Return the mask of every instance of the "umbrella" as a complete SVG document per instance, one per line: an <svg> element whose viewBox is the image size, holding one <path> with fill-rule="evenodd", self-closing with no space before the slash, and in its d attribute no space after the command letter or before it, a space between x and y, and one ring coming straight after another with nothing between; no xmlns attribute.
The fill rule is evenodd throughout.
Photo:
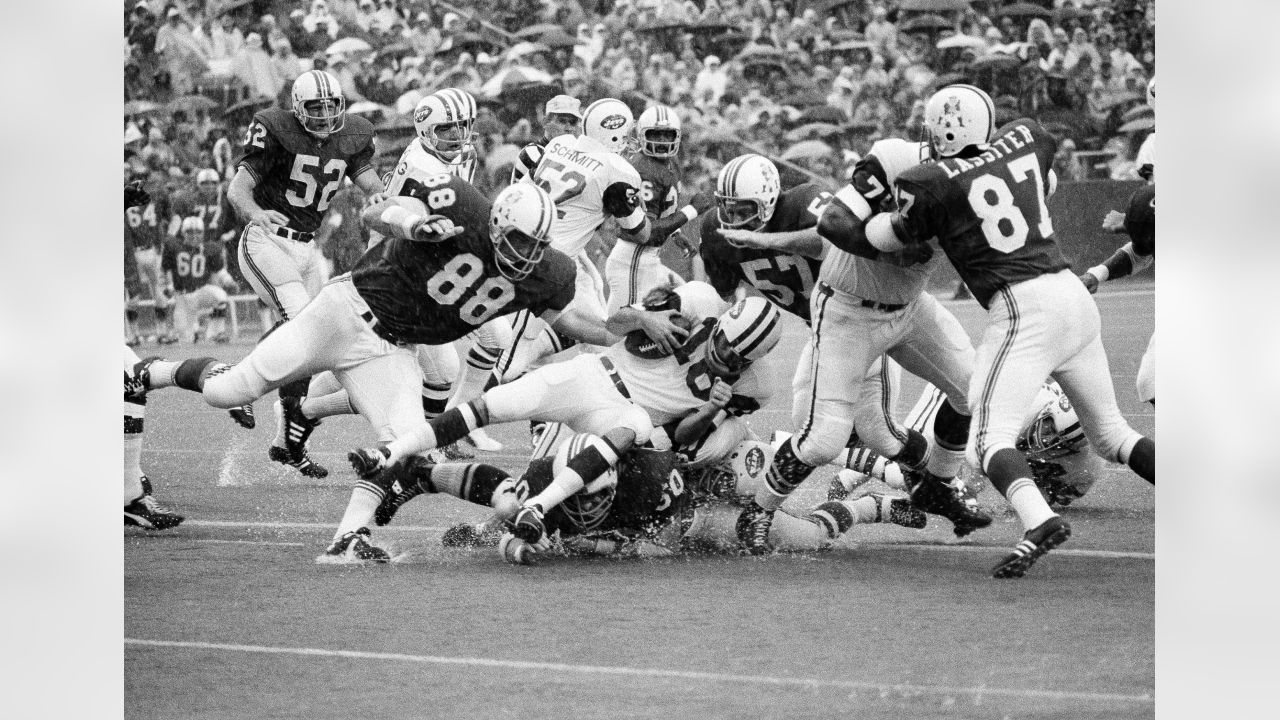
<svg viewBox="0 0 1280 720"><path fill-rule="evenodd" d="M1066 20L1089 16L1090 12L1071 6L1064 6L1054 10L1055 19L1060 22Z"/></svg>
<svg viewBox="0 0 1280 720"><path fill-rule="evenodd" d="M1154 114L1154 109L1148 105L1142 104L1134 107L1125 112L1122 117L1122 120L1126 122L1133 120L1144 115Z"/></svg>
<svg viewBox="0 0 1280 720"><path fill-rule="evenodd" d="M550 48L543 44L525 41L516 44L506 51L506 57L513 59L527 55L534 54L541 52L549 52Z"/></svg>
<svg viewBox="0 0 1280 720"><path fill-rule="evenodd" d="M189 95L177 98L168 103L166 107L170 112L178 110L184 110L193 112L206 111L218 107L219 103L207 97L200 95Z"/></svg>
<svg viewBox="0 0 1280 720"><path fill-rule="evenodd" d="M834 124L821 122L816 122L802 125L792 130L785 134L784 139L793 142L809 139L818 139L840 134L843 130L840 126Z"/></svg>
<svg viewBox="0 0 1280 720"><path fill-rule="evenodd" d="M376 52L374 57L380 59L389 56L396 56L409 55L415 52L413 47L406 43L401 43L393 43L381 48Z"/></svg>
<svg viewBox="0 0 1280 720"><path fill-rule="evenodd" d="M254 111L274 104L275 99L267 96L258 96L246 99L231 106L226 109L223 114L224 117L230 116L243 111Z"/></svg>
<svg viewBox="0 0 1280 720"><path fill-rule="evenodd" d="M495 75L482 85L481 93L489 97L496 97L503 93L505 87L514 87L530 83L549 83L555 81L551 75L541 70L527 66L512 66L498 71Z"/></svg>
<svg viewBox="0 0 1280 720"><path fill-rule="evenodd" d="M756 43L747 46L733 59L745 65L763 62L772 62L785 64L787 55L782 49L773 46Z"/></svg>
<svg viewBox="0 0 1280 720"><path fill-rule="evenodd" d="M162 106L155 102L147 100L135 100L124 103L123 115L138 115L151 113L160 110Z"/></svg>
<svg viewBox="0 0 1280 720"><path fill-rule="evenodd" d="M354 103L347 108L347 112L358 115L375 114L380 113L385 116L396 115L395 109L370 101L362 101Z"/></svg>
<svg viewBox="0 0 1280 720"><path fill-rule="evenodd" d="M562 85L558 82L533 81L533 82L513 83L502 85L500 98L509 102L522 103L535 106L540 105L557 95L563 93Z"/></svg>
<svg viewBox="0 0 1280 720"><path fill-rule="evenodd" d="M206 10L210 18L215 17L253 2L255 0L209 0L206 5Z"/></svg>
<svg viewBox="0 0 1280 720"><path fill-rule="evenodd" d="M1000 16L1021 17L1040 17L1047 18L1052 16L1053 12L1042 6L1027 2L1020 2L998 9L995 14Z"/></svg>
<svg viewBox="0 0 1280 720"><path fill-rule="evenodd" d="M466 48L474 50L480 47L491 48L498 46L496 42L486 39L477 33L468 31L447 37L435 53L439 55Z"/></svg>
<svg viewBox="0 0 1280 720"><path fill-rule="evenodd" d="M544 34L556 31L564 32L564 28L560 25L551 23L540 23L523 28L514 34L521 39L530 40L537 39Z"/></svg>
<svg viewBox="0 0 1280 720"><path fill-rule="evenodd" d="M803 89L786 96L777 102L781 105L787 105L798 108L825 104L826 100L826 96L821 92L814 90L803 90Z"/></svg>
<svg viewBox="0 0 1280 720"><path fill-rule="evenodd" d="M697 134L693 141L707 145L728 144L736 144L741 142L740 135L733 129L724 127L718 127L707 130L704 134Z"/></svg>
<svg viewBox="0 0 1280 720"><path fill-rule="evenodd" d="M634 28L635 31L641 33L665 33L692 27L692 23L681 21L676 22L662 23L656 23L644 26Z"/></svg>
<svg viewBox="0 0 1280 720"><path fill-rule="evenodd" d="M823 105L809 108L802 112L797 119L799 123L803 124L810 123L828 123L838 125L846 121L846 116L839 110L833 107Z"/></svg>
<svg viewBox="0 0 1280 720"><path fill-rule="evenodd" d="M907 11L930 12L946 12L967 10L970 5L970 0L902 0L898 6L900 10Z"/></svg>
<svg viewBox="0 0 1280 720"><path fill-rule="evenodd" d="M939 30L953 28L956 22L935 14L924 14L912 18L899 25L899 29L904 32L931 32Z"/></svg>
<svg viewBox="0 0 1280 720"><path fill-rule="evenodd" d="M969 69L973 70L986 69L1009 69L1020 65L1024 62L1016 56L1005 54L993 53L976 58L969 64Z"/></svg>
<svg viewBox="0 0 1280 720"><path fill-rule="evenodd" d="M1100 105L1100 109L1110 109L1127 103L1144 99L1144 97L1134 92L1122 92L1105 99Z"/></svg>
<svg viewBox="0 0 1280 720"><path fill-rule="evenodd" d="M558 28L542 35L538 40L538 42L550 48L567 47L572 47L576 45L579 40L562 29Z"/></svg>
<svg viewBox="0 0 1280 720"><path fill-rule="evenodd" d="M817 140L805 140L794 145L786 149L780 157L784 160L792 160L823 157L835 154L835 150L831 146L824 142Z"/></svg>
<svg viewBox="0 0 1280 720"><path fill-rule="evenodd" d="M359 38L351 37L347 37L338 40L331 44L326 50L326 54L349 54L372 50L371 44Z"/></svg>
<svg viewBox="0 0 1280 720"><path fill-rule="evenodd" d="M1140 131L1153 129L1155 125L1154 116L1150 117L1140 117L1124 124L1118 128L1118 131L1123 133Z"/></svg>
<svg viewBox="0 0 1280 720"><path fill-rule="evenodd" d="M964 34L959 34L944 38L938 41L936 45L937 49L962 48L967 48L984 49L987 44L985 40L981 38Z"/></svg>
<svg viewBox="0 0 1280 720"><path fill-rule="evenodd" d="M864 39L848 39L824 49L824 51L833 52L837 52L861 49L871 49L874 45L872 42Z"/></svg>

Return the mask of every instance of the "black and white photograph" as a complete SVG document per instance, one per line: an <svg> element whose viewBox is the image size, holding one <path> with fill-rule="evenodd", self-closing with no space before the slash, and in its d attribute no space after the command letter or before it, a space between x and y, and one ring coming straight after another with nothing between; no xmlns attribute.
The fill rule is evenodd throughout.
<svg viewBox="0 0 1280 720"><path fill-rule="evenodd" d="M1233 695L1222 680L1274 676L1257 619L1274 613L1272 573L1280 494L1269 474L1277 365L1271 225L1243 229L1232 205L1275 206L1263 166L1280 153L1264 109L1226 111L1216 97L1275 93L1183 64L1265 65L1266 44L1185 42L1222 34L1216 26L1172 23L1161 6L1162 100L1156 109L1156 0L127 0L84 16L96 45L59 45L92 76L91 158L92 189L30 185L6 192L52 195L38 243L54 258L61 234L93 236L88 335L54 306L41 330L29 289L5 305L33 340L20 353L85 386L82 409L16 421L6 442L36 468L42 488L14 491L6 547L56 530L8 617L55 621L31 667L12 676L55 718L76 689L48 680L59 664L85 663L83 699L106 698L89 715L132 719L345 718L1145 718L1181 716L1180 691ZM1156 117L1172 119L1162 138L1162 230L1174 260L1156 285ZM1161 430L1174 443L1156 503L1157 294L1160 298ZM123 339L123 444L114 439L114 355ZM109 516L116 451L123 453L123 536ZM11 347L10 396L37 398L46 382L23 378ZM95 429L69 446L59 418L83 414ZM1243 2L1235 26L1280 19L1272 8ZM31 257L21 287L48 288L54 277ZM1254 347L1236 352L1200 332L1204 324ZM1248 413L1207 409L1208 395L1252 406ZM57 80L53 95L74 103L78 82ZM1263 588L1232 590L1217 579L1243 575ZM54 508L92 483L84 508ZM77 126L56 125L39 135L55 144ZM95 205L64 202L82 189Z"/></svg>

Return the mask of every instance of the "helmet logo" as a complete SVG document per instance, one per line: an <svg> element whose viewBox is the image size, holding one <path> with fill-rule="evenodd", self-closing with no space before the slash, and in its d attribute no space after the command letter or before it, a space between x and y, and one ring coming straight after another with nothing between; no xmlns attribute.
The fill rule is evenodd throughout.
<svg viewBox="0 0 1280 720"><path fill-rule="evenodd" d="M746 453L744 459L744 468L747 474L753 478L759 475L764 466L764 452L758 447L752 447Z"/></svg>
<svg viewBox="0 0 1280 720"><path fill-rule="evenodd" d="M612 130L620 128L626 123L626 118L620 114L613 114L604 118L601 122L601 127L608 130Z"/></svg>
<svg viewBox="0 0 1280 720"><path fill-rule="evenodd" d="M964 119L961 111L960 98L954 97L944 102L943 113L943 119L948 121L949 127L951 123L959 127L964 127Z"/></svg>
<svg viewBox="0 0 1280 720"><path fill-rule="evenodd" d="M420 106L415 113L414 119L415 123L422 122L426 120L432 113L432 109L429 105L425 104Z"/></svg>
<svg viewBox="0 0 1280 720"><path fill-rule="evenodd" d="M730 308L728 312L729 318L736 319L740 318L745 307L745 302L739 301Z"/></svg>
<svg viewBox="0 0 1280 720"><path fill-rule="evenodd" d="M1058 404L1060 409L1064 412L1070 412L1072 409L1072 405L1069 399L1065 394L1060 394L1058 400Z"/></svg>

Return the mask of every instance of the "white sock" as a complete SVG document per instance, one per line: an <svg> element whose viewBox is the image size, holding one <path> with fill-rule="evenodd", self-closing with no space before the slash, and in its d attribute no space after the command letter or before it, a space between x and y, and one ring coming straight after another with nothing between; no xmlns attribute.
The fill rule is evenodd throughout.
<svg viewBox="0 0 1280 720"><path fill-rule="evenodd" d="M324 396L344 389L333 373L326 371L312 377L307 390L307 395Z"/></svg>
<svg viewBox="0 0 1280 720"><path fill-rule="evenodd" d="M170 387L174 386L176 371L183 361L157 360L151 363L148 367L150 378L149 389L153 390Z"/></svg>
<svg viewBox="0 0 1280 720"><path fill-rule="evenodd" d="M865 524L878 522L881 515L879 505L882 498L871 495L867 495L854 500L846 500L840 502L853 513L854 524Z"/></svg>
<svg viewBox="0 0 1280 720"><path fill-rule="evenodd" d="M1026 531L1037 527L1056 515L1051 509L1038 488L1030 478L1020 478L1011 484L1006 495L1008 501L1019 517Z"/></svg>
<svg viewBox="0 0 1280 720"><path fill-rule="evenodd" d="M337 540L347 533L369 525L379 504L381 503L382 495L375 493L370 485L362 481L354 487L347 507L343 517L338 526L333 539Z"/></svg>
<svg viewBox="0 0 1280 720"><path fill-rule="evenodd" d="M282 405L278 396L273 405L273 410L276 420L276 434L272 441L271 445L275 447L286 448L286 425Z"/></svg>
<svg viewBox="0 0 1280 720"><path fill-rule="evenodd" d="M143 495L141 480L143 472L140 466L140 456L143 442L145 406L126 401L124 419L124 452L123 473L124 505Z"/></svg>
<svg viewBox="0 0 1280 720"><path fill-rule="evenodd" d="M306 397L301 404L302 413L309 419L319 419L336 415L351 414L357 413L351 404L349 396L345 389L339 389L339 391L316 397L312 396Z"/></svg>
<svg viewBox="0 0 1280 720"><path fill-rule="evenodd" d="M935 441L932 446L926 468L929 473L946 480L953 478L958 474L964 459L965 449L953 450L940 445Z"/></svg>

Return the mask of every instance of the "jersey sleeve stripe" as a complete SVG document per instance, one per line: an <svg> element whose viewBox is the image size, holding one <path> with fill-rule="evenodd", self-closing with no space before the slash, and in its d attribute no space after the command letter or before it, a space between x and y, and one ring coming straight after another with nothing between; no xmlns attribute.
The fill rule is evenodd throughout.
<svg viewBox="0 0 1280 720"><path fill-rule="evenodd" d="M261 178L257 171L249 164L242 160L237 166L237 168L242 168L246 170L254 180L256 184L261 182Z"/></svg>

